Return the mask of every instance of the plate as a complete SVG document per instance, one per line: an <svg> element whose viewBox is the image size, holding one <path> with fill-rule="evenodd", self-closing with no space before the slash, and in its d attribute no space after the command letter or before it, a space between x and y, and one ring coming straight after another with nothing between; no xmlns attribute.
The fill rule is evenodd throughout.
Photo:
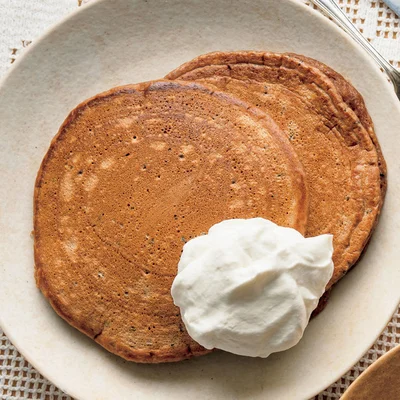
<svg viewBox="0 0 400 400"><path fill-rule="evenodd" d="M390 319L400 300L400 247L396 239L400 228L400 175L399 144L400 108L391 86L372 61L335 26L319 14L295 0L276 1L272 0L239 1L225 0L165 0L161 2L150 0L100 0L89 5L60 23L33 45L15 65L0 85L0 169L2 190L0 196L0 283L1 325L7 335L26 358L45 376L66 392L79 399L178 399L182 398L221 399L307 399L327 387L349 369L373 343ZM163 365L135 365L112 355L68 325L57 316L35 286L33 277L32 202L35 175L52 138L70 110L84 99L113 86L159 78L180 64L200 54L216 50L236 50L251 49L295 52L307 55L327 63L350 79L365 97L387 160L390 174L389 189L382 217L365 257L337 286L325 311L310 323L300 344L288 351L274 355L265 360L241 357L220 352L186 362Z"/></svg>
<svg viewBox="0 0 400 400"><path fill-rule="evenodd" d="M393 400L398 400L400 397L400 387L398 384L398 379L400 371L400 346L397 346L384 355L375 362L355 380L341 398L341 400L374 400L378 399Z"/></svg>

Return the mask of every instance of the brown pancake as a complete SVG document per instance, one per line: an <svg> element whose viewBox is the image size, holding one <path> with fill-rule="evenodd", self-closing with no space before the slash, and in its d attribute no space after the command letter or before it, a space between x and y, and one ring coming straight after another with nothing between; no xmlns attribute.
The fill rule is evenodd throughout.
<svg viewBox="0 0 400 400"><path fill-rule="evenodd" d="M377 151L379 168L381 177L381 196L382 206L385 197L387 186L387 167L381 150L380 145L374 130L374 126L365 104L364 100L359 92L340 74L325 64L317 60L305 56L292 53L288 53L289 55L312 66L317 68L325 74L332 82L345 102L355 113L371 138ZM328 290L320 300L317 308L313 311L312 316L313 317L319 314L325 307L329 298L330 290ZM368 244L367 244L363 250L364 252ZM371 228L371 235L373 231Z"/></svg>
<svg viewBox="0 0 400 400"><path fill-rule="evenodd" d="M170 290L184 242L207 231L212 225L225 219L263 216L281 225L293 227L304 233L307 220L308 200L302 167L289 141L266 114L225 93L215 92L196 83L159 81L116 88L85 101L72 111L61 127L41 165L35 186L34 224L36 277L37 284L59 315L113 353L137 362L154 362L177 361L208 352L189 337L182 324L178 308L173 305Z"/></svg>
<svg viewBox="0 0 400 400"><path fill-rule="evenodd" d="M385 164L380 151L369 117L364 107L361 112L361 100L355 108L363 120L363 124L356 113L346 103L341 95L347 91L343 84L339 91L330 78L319 69L292 55L264 52L243 51L239 52L220 52L203 55L179 67L167 75L167 79L180 79L204 83L232 94L270 114L282 130L286 132L303 165L310 194L310 207L307 237L331 232L334 236L334 273L327 289L340 279L358 259L367 242L376 223L382 204L386 178Z"/></svg>
<svg viewBox="0 0 400 400"><path fill-rule="evenodd" d="M289 55L312 66L317 68L325 74L332 82L345 102L354 112L357 116L373 142L377 151L378 157L378 161L381 177L381 181L382 203L386 194L387 184L387 169L385 160L383 156L381 148L375 132L372 120L365 105L364 99L358 91L340 74L322 62L316 60L305 56L292 53L286 53Z"/></svg>

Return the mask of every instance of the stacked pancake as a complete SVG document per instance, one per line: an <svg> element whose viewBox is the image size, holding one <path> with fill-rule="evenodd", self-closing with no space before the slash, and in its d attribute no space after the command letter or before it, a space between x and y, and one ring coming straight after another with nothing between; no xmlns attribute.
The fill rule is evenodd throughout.
<svg viewBox="0 0 400 400"><path fill-rule="evenodd" d="M359 258L375 226L381 209L386 187L386 167L370 118L360 95L343 77L325 65L303 56L260 52L209 53L179 67L163 80L115 88L83 102L70 113L54 139L38 173L35 190L34 216L36 280L39 287L60 316L110 351L129 360L152 363L181 360L210 352L193 341L187 333L170 295L170 288L176 273L182 247L186 241L207 231L212 225L225 219L262 217L296 229L308 237L331 232L334 236L334 274L320 303L322 309L330 289Z"/></svg>

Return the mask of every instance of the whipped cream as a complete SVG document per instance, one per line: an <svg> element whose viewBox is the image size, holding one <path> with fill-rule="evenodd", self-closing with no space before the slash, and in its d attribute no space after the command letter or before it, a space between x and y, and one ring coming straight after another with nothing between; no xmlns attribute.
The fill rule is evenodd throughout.
<svg viewBox="0 0 400 400"><path fill-rule="evenodd" d="M311 313L316 307L333 272L332 251L333 253L332 235L322 235L306 239L296 230L279 226L263 218L226 220L211 227L207 235L196 237L185 244L178 267L178 273L172 285L171 292L174 302L180 309L182 319L189 334L193 339L207 349L217 348L240 355L266 357L275 352L286 350L299 342L308 323Z"/></svg>

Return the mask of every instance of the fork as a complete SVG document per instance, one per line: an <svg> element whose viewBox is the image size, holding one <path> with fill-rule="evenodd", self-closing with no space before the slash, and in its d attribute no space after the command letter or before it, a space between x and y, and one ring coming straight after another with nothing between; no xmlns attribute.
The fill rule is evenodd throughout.
<svg viewBox="0 0 400 400"><path fill-rule="evenodd" d="M393 84L396 95L400 99L400 72L389 63L370 43L348 19L344 13L334 0L309 0L322 10L326 15L330 17L359 44L363 47L386 73Z"/></svg>

